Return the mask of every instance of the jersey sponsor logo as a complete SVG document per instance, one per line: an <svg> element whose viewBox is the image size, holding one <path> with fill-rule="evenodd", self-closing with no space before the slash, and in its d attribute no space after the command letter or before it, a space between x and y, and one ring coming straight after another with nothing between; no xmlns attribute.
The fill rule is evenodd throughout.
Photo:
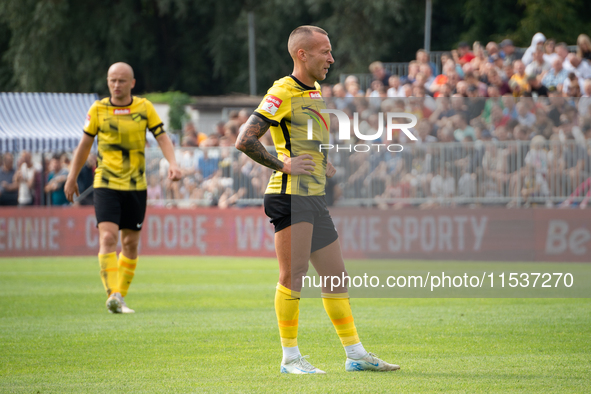
<svg viewBox="0 0 591 394"><path fill-rule="evenodd" d="M321 99L322 97L320 92L318 91L313 91L309 92L309 97L313 99Z"/></svg>
<svg viewBox="0 0 591 394"><path fill-rule="evenodd" d="M125 115L130 114L130 109L128 108L124 108L126 109L114 109L113 112L114 115Z"/></svg>
<svg viewBox="0 0 591 394"><path fill-rule="evenodd" d="M84 128L88 128L90 124L91 119L91 115L89 114L87 114L86 119L84 126Z"/></svg>
<svg viewBox="0 0 591 394"><path fill-rule="evenodd" d="M268 96L267 96L262 106L262 109L268 112L274 116L282 103L283 100L282 100L275 96L271 95L270 95Z"/></svg>

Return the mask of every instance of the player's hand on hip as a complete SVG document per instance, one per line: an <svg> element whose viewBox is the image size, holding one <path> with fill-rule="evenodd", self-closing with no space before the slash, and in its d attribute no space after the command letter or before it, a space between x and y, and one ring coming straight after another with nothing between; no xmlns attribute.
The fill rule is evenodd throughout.
<svg viewBox="0 0 591 394"><path fill-rule="evenodd" d="M66 197L68 201L73 202L74 195L78 196L80 195L78 186L76 180L72 180L71 178L68 178L64 186L64 192Z"/></svg>
<svg viewBox="0 0 591 394"><path fill-rule="evenodd" d="M179 181L182 177L182 173L180 169L176 166L174 165L170 165L168 172L168 178L173 181Z"/></svg>
<svg viewBox="0 0 591 394"><path fill-rule="evenodd" d="M329 178L333 177L336 174L336 170L334 166L333 166L331 162L327 162L326 175Z"/></svg>
<svg viewBox="0 0 591 394"><path fill-rule="evenodd" d="M284 165L282 171L284 173L292 175L311 175L314 170L316 164L315 164L311 155L305 154L300 156L290 157L284 154L283 155L283 159Z"/></svg>

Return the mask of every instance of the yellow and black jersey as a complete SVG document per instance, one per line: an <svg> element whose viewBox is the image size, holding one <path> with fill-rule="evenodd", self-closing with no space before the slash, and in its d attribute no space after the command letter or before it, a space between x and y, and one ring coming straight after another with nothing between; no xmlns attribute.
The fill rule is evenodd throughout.
<svg viewBox="0 0 591 394"><path fill-rule="evenodd" d="M112 104L110 98L105 98L94 103L89 110L84 128L84 132L93 138L98 135L98 161L94 181L94 188L106 188L125 191L146 190L145 161L144 151L146 142L146 129L150 130L156 137L164 133L163 124L151 102L143 98L133 97L131 104L126 106L117 106Z"/></svg>
<svg viewBox="0 0 591 394"><path fill-rule="evenodd" d="M317 81L313 87L305 85L291 75L276 81L267 93L254 114L271 123L270 130L279 159L282 160L284 154L290 157L300 156L304 154L311 154L316 165L312 175L305 175L293 176L276 171L270 178L265 194L287 194L307 196L319 196L325 194L326 172L326 155L320 151L320 144L329 144L329 114L321 114L321 110L326 108L324 101L321 96L319 85ZM309 119L312 127L312 139L308 138Z"/></svg>

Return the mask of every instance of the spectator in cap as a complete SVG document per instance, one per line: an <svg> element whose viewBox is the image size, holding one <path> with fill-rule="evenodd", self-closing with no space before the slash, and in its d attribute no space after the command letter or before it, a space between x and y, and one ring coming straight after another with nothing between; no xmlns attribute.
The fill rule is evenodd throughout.
<svg viewBox="0 0 591 394"><path fill-rule="evenodd" d="M506 64L512 64L516 60L521 60L521 54L515 47L512 40L508 39L504 39L500 44L501 49L500 53L504 56Z"/></svg>
<svg viewBox="0 0 591 394"><path fill-rule="evenodd" d="M457 50L452 51L452 54L454 61L462 66L467 63L473 60L475 57L474 53L470 51L470 45L466 42L460 42Z"/></svg>
<svg viewBox="0 0 591 394"><path fill-rule="evenodd" d="M526 51L521 59L526 66L530 64L533 60L533 55L538 45L542 46L542 51L543 49L543 45L546 40L545 35L539 32L532 37L532 41L530 46Z"/></svg>
<svg viewBox="0 0 591 394"><path fill-rule="evenodd" d="M488 57L489 62L493 63L493 61L494 61L492 57L494 56L503 58L505 56L499 51L499 47L496 42L490 41L486 46L486 50L488 54L489 58Z"/></svg>

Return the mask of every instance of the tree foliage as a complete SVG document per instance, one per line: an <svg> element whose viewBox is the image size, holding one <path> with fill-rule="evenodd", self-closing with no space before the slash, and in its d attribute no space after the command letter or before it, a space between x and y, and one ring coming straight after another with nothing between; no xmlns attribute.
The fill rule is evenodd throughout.
<svg viewBox="0 0 591 394"><path fill-rule="evenodd" d="M339 72L367 72L367 65L375 60L390 61L409 61L423 45L425 1L400 0L104 0L97 2L70 0L1 0L0 5L0 90L107 93L105 79L108 66L117 61L126 61L134 67L137 80L135 92L179 90L194 95L212 95L248 91L248 12L254 12L256 27L257 85L260 94L276 79L292 71L292 63L287 50L287 37L295 27L305 24L319 25L329 32L336 62L329 73L329 82L336 82ZM448 50L462 40L485 42L510 37L519 45L527 45L537 31L572 44L580 32L589 32L590 24L585 16L590 14L591 2L579 0L433 0L432 50Z"/></svg>

